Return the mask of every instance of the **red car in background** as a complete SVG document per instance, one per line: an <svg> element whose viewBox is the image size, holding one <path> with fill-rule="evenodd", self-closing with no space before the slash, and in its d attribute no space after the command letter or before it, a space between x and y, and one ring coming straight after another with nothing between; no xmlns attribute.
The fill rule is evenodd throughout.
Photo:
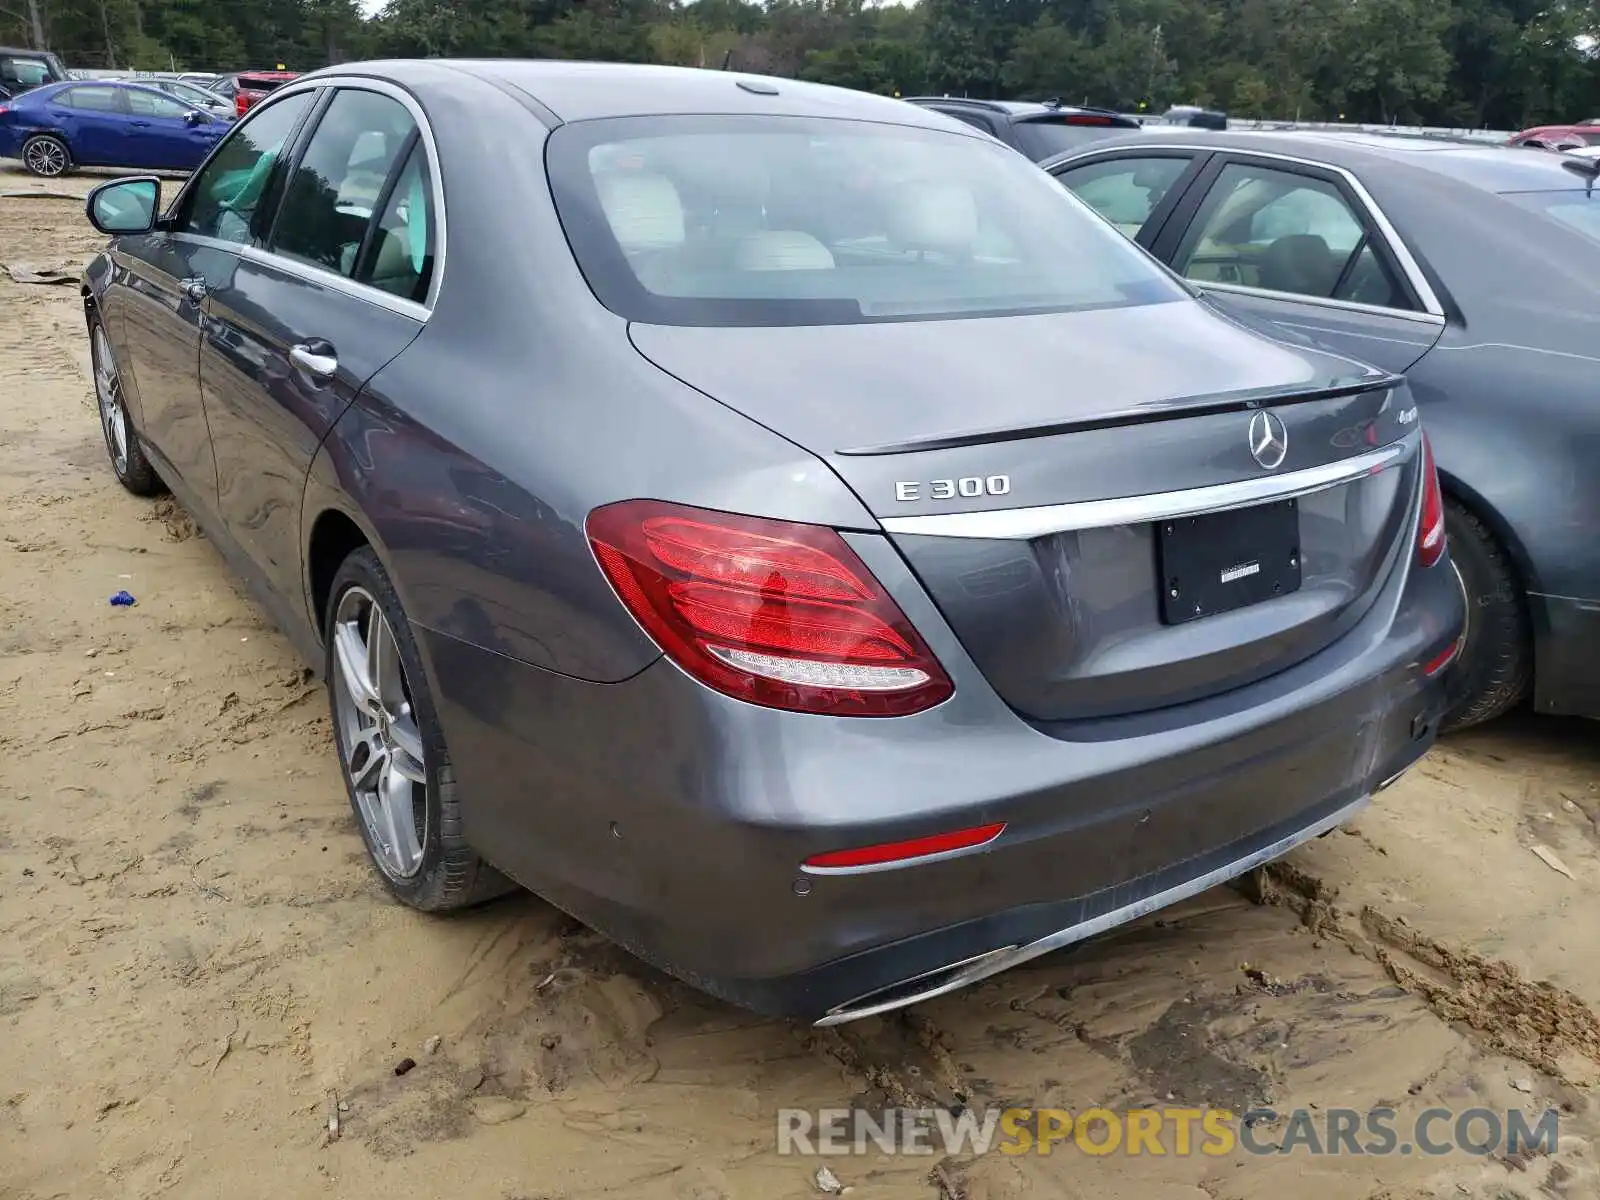
<svg viewBox="0 0 1600 1200"><path fill-rule="evenodd" d="M1563 148L1574 145L1600 145L1600 118L1592 118L1569 125L1547 125L1524 130L1511 137L1507 144L1513 146L1533 146L1546 149Z"/></svg>
<svg viewBox="0 0 1600 1200"><path fill-rule="evenodd" d="M242 117L252 106L284 84L298 77L299 73L281 70L268 71L246 71L223 76L208 86L208 89L234 101L237 116Z"/></svg>

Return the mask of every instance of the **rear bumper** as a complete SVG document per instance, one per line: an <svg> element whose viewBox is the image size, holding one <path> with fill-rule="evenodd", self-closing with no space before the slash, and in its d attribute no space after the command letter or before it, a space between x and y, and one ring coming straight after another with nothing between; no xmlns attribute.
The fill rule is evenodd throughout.
<svg viewBox="0 0 1600 1200"><path fill-rule="evenodd" d="M815 1019L893 987L902 1001L926 989L903 982L967 961L966 973L932 982L956 986L1130 919L1255 865L1336 824L1431 746L1445 694L1421 667L1456 639L1464 613L1447 563L1425 571L1400 570L1359 627L1310 660L1248 688L1142 717L1048 728L1022 720L989 689L893 551L880 538L851 538L956 678L956 696L919 716L881 720L797 716L740 704L708 692L662 661L622 684L583 684L425 630L423 645L463 794L469 839L507 873L659 967L748 1008ZM899 840L993 822L1007 823L995 842L934 861L851 874L808 875L799 864L821 851Z"/></svg>

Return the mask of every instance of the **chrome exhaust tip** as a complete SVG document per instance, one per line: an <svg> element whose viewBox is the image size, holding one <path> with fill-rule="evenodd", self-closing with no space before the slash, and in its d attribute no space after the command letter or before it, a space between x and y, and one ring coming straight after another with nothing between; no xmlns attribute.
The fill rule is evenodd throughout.
<svg viewBox="0 0 1600 1200"><path fill-rule="evenodd" d="M870 992L831 1009L814 1024L818 1027L828 1027L903 1008L953 991L1005 970L1023 948L1016 945L1010 945L946 965Z"/></svg>

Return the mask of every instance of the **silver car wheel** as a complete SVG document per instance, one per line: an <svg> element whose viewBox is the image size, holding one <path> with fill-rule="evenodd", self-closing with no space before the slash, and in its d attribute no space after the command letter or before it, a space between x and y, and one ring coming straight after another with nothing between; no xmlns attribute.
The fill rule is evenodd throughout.
<svg viewBox="0 0 1600 1200"><path fill-rule="evenodd" d="M394 632L371 593L360 587L351 587L340 599L333 624L336 733L341 758L376 860L384 871L397 879L408 879L420 871L427 831L425 754Z"/></svg>
<svg viewBox="0 0 1600 1200"><path fill-rule="evenodd" d="M38 175L52 178L63 174L67 166L67 156L62 146L52 138L40 137L28 143L24 152L24 161L29 170Z"/></svg>
<svg viewBox="0 0 1600 1200"><path fill-rule="evenodd" d="M92 340L93 373L100 418L114 467L119 476L126 474L128 465L128 422L123 404L119 377L108 341L102 327L96 322Z"/></svg>

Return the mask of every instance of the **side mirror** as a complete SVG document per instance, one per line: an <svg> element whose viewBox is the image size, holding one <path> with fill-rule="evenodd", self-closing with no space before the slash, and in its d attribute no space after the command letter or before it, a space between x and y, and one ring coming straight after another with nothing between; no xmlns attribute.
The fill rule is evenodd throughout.
<svg viewBox="0 0 1600 1200"><path fill-rule="evenodd" d="M155 227L160 197L160 180L154 177L135 177L102 184L90 192L86 204L86 215L95 228L102 233L113 236L148 233Z"/></svg>
<svg viewBox="0 0 1600 1200"><path fill-rule="evenodd" d="M185 123L190 126L195 126L206 123L210 120L209 115L199 110L190 110L184 117Z"/></svg>

